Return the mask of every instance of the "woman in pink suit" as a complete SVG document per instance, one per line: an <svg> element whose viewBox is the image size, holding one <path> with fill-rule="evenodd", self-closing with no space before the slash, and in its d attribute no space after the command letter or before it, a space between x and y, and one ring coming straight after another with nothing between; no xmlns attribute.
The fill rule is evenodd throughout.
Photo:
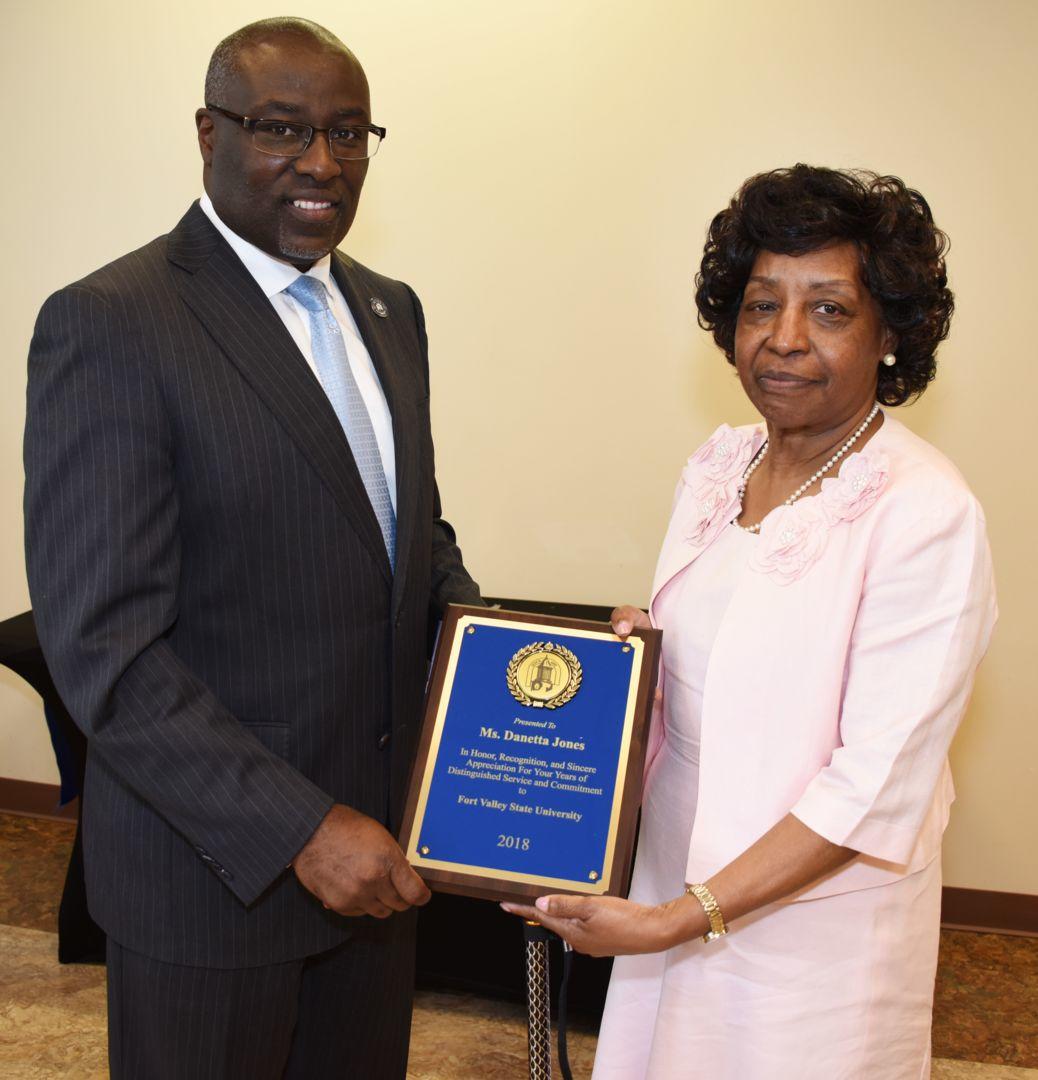
<svg viewBox="0 0 1038 1080"><path fill-rule="evenodd" d="M924 199L895 178L801 166L752 177L712 223L696 285L700 320L724 352L765 423L736 430L724 425L687 461L651 591L650 622L663 629L662 699L653 721L638 857L629 900L556 896L507 909L541 921L583 952L616 956L594 1071L595 1080L694 1078L721 1080L919 1080L929 1075L931 1007L939 934L941 838L954 794L946 756L995 620L994 586L982 510L950 461L882 410L916 398L935 375L935 348L946 335L953 306L942 259L946 243ZM620 635L649 620L626 606L612 616Z"/></svg>

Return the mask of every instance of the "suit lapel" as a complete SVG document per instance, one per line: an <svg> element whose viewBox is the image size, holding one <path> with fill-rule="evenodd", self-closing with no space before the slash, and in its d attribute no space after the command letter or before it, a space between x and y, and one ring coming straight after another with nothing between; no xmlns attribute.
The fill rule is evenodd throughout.
<svg viewBox="0 0 1038 1080"><path fill-rule="evenodd" d="M387 580L392 578L381 532L342 428L322 388L266 296L196 203L169 236L168 258L189 273L177 276L178 288L184 300L313 466L360 538L371 551Z"/></svg>
<svg viewBox="0 0 1038 1080"><path fill-rule="evenodd" d="M412 373L413 365L402 364L402 358L414 349L413 312L400 310L382 297L376 280L351 259L335 251L332 261L332 272L347 302L375 368L392 417L395 459L397 524L396 564L394 578L393 611L399 608L414 539L418 483L418 454L415 406L416 389ZM374 301L383 303L384 316L375 315Z"/></svg>

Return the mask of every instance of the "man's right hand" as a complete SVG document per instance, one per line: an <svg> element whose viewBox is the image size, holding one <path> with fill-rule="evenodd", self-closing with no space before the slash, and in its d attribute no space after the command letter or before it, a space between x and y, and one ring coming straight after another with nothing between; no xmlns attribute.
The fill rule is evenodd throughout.
<svg viewBox="0 0 1038 1080"><path fill-rule="evenodd" d="M291 865L302 884L328 908L346 916L369 915L382 918L415 905L425 904L431 895L425 884L407 862L401 849L389 832L375 820L344 805L335 803Z"/></svg>

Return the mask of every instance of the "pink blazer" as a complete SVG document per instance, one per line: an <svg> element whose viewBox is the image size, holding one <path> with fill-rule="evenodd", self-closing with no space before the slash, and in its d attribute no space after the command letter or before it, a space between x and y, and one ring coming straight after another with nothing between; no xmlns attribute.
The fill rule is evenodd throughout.
<svg viewBox="0 0 1038 1080"><path fill-rule="evenodd" d="M722 621L707 668L703 702L698 801L687 866L687 881L703 881L736 857L789 812L830 841L862 852L858 858L795 897L801 900L883 884L922 868L938 855L954 792L947 760L949 744L966 708L976 668L985 651L998 612L983 512L958 472L942 454L887 415L881 428L860 453L847 457L837 476L823 481L821 493L774 511L764 521L749 571L743 575ZM721 534L737 511L739 477L765 436L761 427L723 427L689 460L683 473L655 576L650 614L668 584ZM667 733L659 708L651 730L647 770Z"/></svg>

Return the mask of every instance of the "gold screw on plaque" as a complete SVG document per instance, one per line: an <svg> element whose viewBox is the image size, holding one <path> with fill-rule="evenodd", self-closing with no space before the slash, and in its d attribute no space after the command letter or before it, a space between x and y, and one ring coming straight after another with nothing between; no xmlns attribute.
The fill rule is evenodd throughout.
<svg viewBox="0 0 1038 1080"><path fill-rule="evenodd" d="M599 878L599 874L595 871L591 871L588 876L591 881L597 881Z"/></svg>
<svg viewBox="0 0 1038 1080"><path fill-rule="evenodd" d="M420 852L423 856L427 856L430 852L429 847L424 845L420 848Z"/></svg>
<svg viewBox="0 0 1038 1080"><path fill-rule="evenodd" d="M474 634L475 632L475 628L470 626L471 627L468 627L466 632L469 634Z"/></svg>
<svg viewBox="0 0 1038 1080"><path fill-rule="evenodd" d="M622 648L622 652L626 653L630 653L631 649L629 645L624 645Z"/></svg>

